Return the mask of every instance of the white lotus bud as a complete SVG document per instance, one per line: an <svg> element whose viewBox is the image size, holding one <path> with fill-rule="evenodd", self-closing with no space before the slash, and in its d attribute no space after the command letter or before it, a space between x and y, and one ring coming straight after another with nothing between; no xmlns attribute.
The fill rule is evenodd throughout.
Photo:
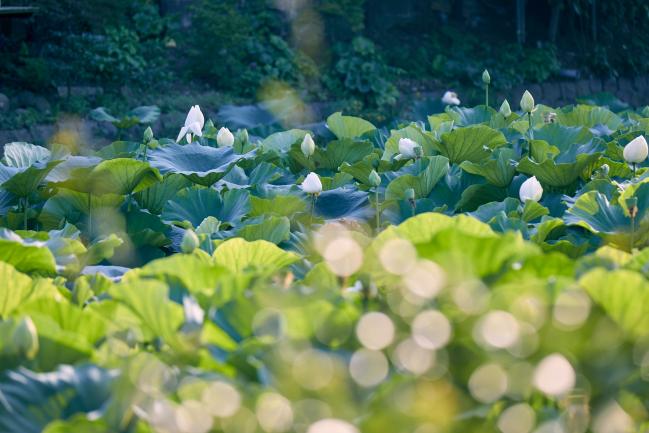
<svg viewBox="0 0 649 433"><path fill-rule="evenodd" d="M523 95L520 102L520 106L522 111L527 113L531 113L534 109L535 105L535 102L533 97L531 93L527 90L526 90Z"/></svg>
<svg viewBox="0 0 649 433"><path fill-rule="evenodd" d="M195 249L199 247L200 241L196 233L191 229L187 229L184 234L181 243L181 252L188 254L192 253Z"/></svg>
<svg viewBox="0 0 649 433"><path fill-rule="evenodd" d="M372 170L369 175L368 178L370 185L377 187L381 184L381 178L379 174L374 170Z"/></svg>
<svg viewBox="0 0 649 433"><path fill-rule="evenodd" d="M447 105L460 105L461 102L457 94L457 93L450 91L446 91L443 96L442 98L442 102Z"/></svg>
<svg viewBox="0 0 649 433"><path fill-rule="evenodd" d="M486 85L490 84L491 80L490 74L489 74L488 70L485 69L482 74L482 82Z"/></svg>
<svg viewBox="0 0 649 433"><path fill-rule="evenodd" d="M12 342L21 355L23 355L31 359L38 353L39 345L37 331L36 327L31 318L27 316L20 321L14 330L12 336Z"/></svg>
<svg viewBox="0 0 649 433"><path fill-rule="evenodd" d="M505 99L502 104L499 110L500 114L504 116L506 118L510 116L512 114L510 106L507 100L508 99Z"/></svg>
<svg viewBox="0 0 649 433"><path fill-rule="evenodd" d="M310 134L306 134L301 144L301 150L305 157L309 158L315 151L315 143L313 139Z"/></svg>
<svg viewBox="0 0 649 433"><path fill-rule="evenodd" d="M535 176L534 176L524 181L519 190L519 195L520 199L524 204L527 200L531 200L537 202L542 198L543 189L540 183Z"/></svg>
<svg viewBox="0 0 649 433"><path fill-rule="evenodd" d="M322 190L322 185L321 181L319 177L316 173L310 172L306 177L303 182L301 186L304 192L310 194L319 194Z"/></svg>
<svg viewBox="0 0 649 433"><path fill-rule="evenodd" d="M420 147L418 143L408 138L400 138L398 145L399 152L404 158L408 159L417 157L417 153L416 148Z"/></svg>
<svg viewBox="0 0 649 433"><path fill-rule="evenodd" d="M646 139L642 135L637 137L628 143L624 148L623 152L623 156L626 161L630 163L641 163L647 158L649 151L648 145Z"/></svg>
<svg viewBox="0 0 649 433"><path fill-rule="evenodd" d="M234 143L235 138L231 131L227 127L223 127L218 130L217 136L217 143L219 147L231 147Z"/></svg>

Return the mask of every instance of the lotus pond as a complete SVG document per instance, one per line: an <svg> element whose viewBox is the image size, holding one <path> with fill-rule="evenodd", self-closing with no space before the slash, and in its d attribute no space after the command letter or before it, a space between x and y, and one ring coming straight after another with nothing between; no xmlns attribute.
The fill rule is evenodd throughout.
<svg viewBox="0 0 649 433"><path fill-rule="evenodd" d="M0 170L0 429L1 433L62 432L213 433L560 432L646 432L649 428L649 168L645 135L649 129L649 108L615 113L603 107L582 105L553 108L537 104L525 96L518 114L505 104L500 109L451 107L421 123L403 123L391 131L337 112L313 131L293 129L261 137L217 127L193 106L177 140L154 137L148 128L141 142L117 141L95 152L52 143L50 149L20 142L6 144Z"/></svg>

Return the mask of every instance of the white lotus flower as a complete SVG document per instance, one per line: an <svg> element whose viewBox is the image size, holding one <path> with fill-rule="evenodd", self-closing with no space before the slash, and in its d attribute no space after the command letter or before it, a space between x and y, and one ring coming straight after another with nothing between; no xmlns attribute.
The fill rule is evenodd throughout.
<svg viewBox="0 0 649 433"><path fill-rule="evenodd" d="M309 194L319 194L322 190L322 185L321 181L319 177L316 173L310 172L306 177L303 182L301 186L303 191Z"/></svg>
<svg viewBox="0 0 649 433"><path fill-rule="evenodd" d="M534 176L524 181L519 190L519 195L521 202L525 203L527 200L531 200L537 202L542 198L543 189L540 183L535 176Z"/></svg>
<svg viewBox="0 0 649 433"><path fill-rule="evenodd" d="M306 134L301 144L301 150L305 157L310 157L315 151L315 143L313 139L310 134Z"/></svg>
<svg viewBox="0 0 649 433"><path fill-rule="evenodd" d="M192 140L192 134L196 136L202 136L202 131L205 121L203 113L201 111L199 105L194 105L196 106L192 106L187 115L184 126L180 130L178 137L176 141L180 142L183 136L185 136L189 144Z"/></svg>
<svg viewBox="0 0 649 433"><path fill-rule="evenodd" d="M443 96L442 98L442 102L447 105L460 105L461 102L456 92L451 91L446 91Z"/></svg>
<svg viewBox="0 0 649 433"><path fill-rule="evenodd" d="M398 149L401 156L406 159L414 158L418 156L417 150L416 149L420 147L418 143L408 138L400 138L398 145Z"/></svg>
<svg viewBox="0 0 649 433"><path fill-rule="evenodd" d="M234 143L235 139L233 134L229 129L225 127L221 127L217 134L217 143L219 147L231 147Z"/></svg>
<svg viewBox="0 0 649 433"><path fill-rule="evenodd" d="M640 163L644 161L647 157L649 152L649 148L646 139L642 135L637 137L628 143L624 148L623 152L623 156L626 161L630 163Z"/></svg>

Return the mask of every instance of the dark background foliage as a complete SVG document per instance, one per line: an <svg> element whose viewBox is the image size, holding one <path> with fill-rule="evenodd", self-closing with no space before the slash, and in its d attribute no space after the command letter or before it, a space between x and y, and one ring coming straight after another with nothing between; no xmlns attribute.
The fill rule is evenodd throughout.
<svg viewBox="0 0 649 433"><path fill-rule="evenodd" d="M6 0L3 4L34 6L39 10L29 19L0 18L0 92L11 94L27 91L46 96L54 105L53 111L84 112L98 103L126 110L129 99L156 101L175 92L216 90L227 101L254 101L273 83L295 90L306 101L329 100L344 101L352 112L388 111L397 104L400 95L415 89L452 88L475 90L464 93L466 102L479 98L480 71L490 69L495 90L557 78L634 76L649 73L649 33L642 31L649 17L649 4L643 0L372 0L156 0ZM101 86L101 96L78 98L63 89L78 86Z"/></svg>

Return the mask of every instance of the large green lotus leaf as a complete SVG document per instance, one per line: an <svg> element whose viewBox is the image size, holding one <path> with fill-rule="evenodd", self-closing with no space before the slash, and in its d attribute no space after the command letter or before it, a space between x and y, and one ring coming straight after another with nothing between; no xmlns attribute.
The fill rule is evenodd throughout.
<svg viewBox="0 0 649 433"><path fill-rule="evenodd" d="M482 205L474 211L469 214L485 223L489 223L500 214L518 216L520 204L520 200L510 197L509 197L499 202L493 202Z"/></svg>
<svg viewBox="0 0 649 433"><path fill-rule="evenodd" d="M568 209L564 218L566 224L581 226L595 233L613 234L627 227L630 227L630 219L626 216L622 207L609 202L609 199L603 194L598 191L590 191L579 196L575 202Z"/></svg>
<svg viewBox="0 0 649 433"><path fill-rule="evenodd" d="M484 125L473 125L467 127L456 129L441 136L441 143L438 143L439 151L453 163L459 164L464 161L478 162L489 157L494 149L507 144L506 140L504 136L501 132Z"/></svg>
<svg viewBox="0 0 649 433"><path fill-rule="evenodd" d="M234 226L238 225L241 220L250 210L250 195L248 191L241 189L230 190L222 194L217 191L209 188L188 188L178 193L175 198L169 200L163 209L161 217L164 221L181 223L188 222L194 227L198 227L204 219L211 215L220 221L229 223Z"/></svg>
<svg viewBox="0 0 649 433"><path fill-rule="evenodd" d="M32 299L50 296L50 297L59 296L56 288L45 280L37 280L33 281L30 277L18 271L11 265L0 261L0 280L2 283L2 289L0 292L0 317L5 318L26 301Z"/></svg>
<svg viewBox="0 0 649 433"><path fill-rule="evenodd" d="M370 185L369 177L370 173L378 167L380 156L376 153L371 153L363 158L361 161L358 161L353 164L344 161L340 167L340 171L352 175L357 181L366 185Z"/></svg>
<svg viewBox="0 0 649 433"><path fill-rule="evenodd" d="M149 161L152 167L157 168L162 174L175 173L182 174L191 181L199 185L210 186L226 175L235 163L241 159L243 155L237 155L231 147L222 147L216 148L208 146L204 146L195 142L187 145L171 144L152 150L149 154Z"/></svg>
<svg viewBox="0 0 649 433"><path fill-rule="evenodd" d="M102 410L114 391L112 384L116 374L93 365L80 365L76 366L62 365L55 370L44 373L37 373L24 368L6 372L0 380L0 394L4 403L0 405L0 431L7 433L40 433L52 421L62 419L77 413L85 414L96 413ZM78 432L87 432L87 430L66 430Z"/></svg>
<svg viewBox="0 0 649 433"><path fill-rule="evenodd" d="M371 142L366 140L362 141L349 139L340 139L329 142L325 149L318 148L313 156L314 162L318 168L328 169L336 171L344 162L352 164L361 160L372 152L374 148Z"/></svg>
<svg viewBox="0 0 649 433"><path fill-rule="evenodd" d="M230 298L231 290L228 285L222 284L223 278L230 273L224 268L216 265L211 257L206 254L174 254L174 255L152 261L140 268L133 269L125 274L122 281L126 282L135 281L139 279L152 279L164 281L173 290L186 290L192 293L199 293L204 292L210 294L218 292L221 297Z"/></svg>
<svg viewBox="0 0 649 433"><path fill-rule="evenodd" d="M446 112L456 125L461 127L480 124L487 124L491 122L492 118L498 112L489 106L481 105L473 108L465 107L447 107Z"/></svg>
<svg viewBox="0 0 649 433"><path fill-rule="evenodd" d="M518 233L506 233L500 236L481 236L465 233L452 229L447 229L437 233L430 241L416 245L420 257L432 260L443 267L452 280L465 280L470 275L483 278L488 276L497 274L516 261L521 261L530 256L538 255L540 251L535 245L525 242Z"/></svg>
<svg viewBox="0 0 649 433"><path fill-rule="evenodd" d="M92 355L95 345L101 338L105 337L106 324L103 318L93 311L88 309L83 309L66 301L52 298L41 298L27 302L19 308L18 314L27 315L32 319L37 329L39 340L39 351L36 358L37 365L45 371L51 370L60 364L72 364L88 358Z"/></svg>
<svg viewBox="0 0 649 433"><path fill-rule="evenodd" d="M412 188L415 192L415 198L423 198L428 196L439 180L445 176L449 170L449 160L445 157L437 155L438 156L425 157L418 160L413 166L417 174L405 174L398 177L391 181L386 190L386 199L404 199L406 190Z"/></svg>
<svg viewBox="0 0 649 433"><path fill-rule="evenodd" d="M372 214L372 210L369 206L369 193L361 191L349 186L344 187L338 187L322 192L317 198L315 205L315 213L320 216L326 219L338 219L342 218L357 219L363 220ZM310 203L311 198L307 199Z"/></svg>
<svg viewBox="0 0 649 433"><path fill-rule="evenodd" d="M514 149L506 148L500 148L495 150L490 158L477 162L465 161L461 163L460 167L469 173L484 177L490 183L499 187L507 187L511 182L516 172L515 162L517 158L517 153Z"/></svg>
<svg viewBox="0 0 649 433"><path fill-rule="evenodd" d="M593 170L598 167L601 154L596 153L592 154L580 154L576 156L576 161L572 163L558 163L551 159L547 159L540 163L536 162L528 157L523 158L518 164L517 169L519 172L535 176L543 184L559 188L571 185L580 177L588 179Z"/></svg>
<svg viewBox="0 0 649 433"><path fill-rule="evenodd" d="M61 162L52 169L45 179L48 182L58 183L66 181L72 178L77 170L83 170L83 172L87 172L93 167L99 164L102 160L102 158L90 156L66 156Z"/></svg>
<svg viewBox="0 0 649 433"><path fill-rule="evenodd" d="M181 306L169 300L169 291L167 285L162 281L147 279L130 279L114 285L110 288L109 293L113 299L126 306L139 318L144 331L161 338L173 348L182 350L186 345L178 335L177 331L184 321L183 310Z"/></svg>
<svg viewBox="0 0 649 433"><path fill-rule="evenodd" d="M15 174L8 180L1 185L5 189L18 197L27 197L37 190L38 186L43 182L46 177L61 161L50 161L52 162L42 163L37 162L25 169Z"/></svg>
<svg viewBox="0 0 649 433"><path fill-rule="evenodd" d="M309 133L309 131L298 129L291 129L291 130L279 132L272 134L262 141L260 147L265 150L272 150L279 154L288 153L294 143L302 141L305 135Z"/></svg>
<svg viewBox="0 0 649 433"><path fill-rule="evenodd" d="M462 193L460 198L455 206L455 212L470 212L476 210L482 205L491 202L504 200L508 195L506 189L489 184L474 184L467 187Z"/></svg>
<svg viewBox="0 0 649 433"><path fill-rule="evenodd" d="M571 127L562 125L558 123L550 123L534 131L534 140L544 140L551 145L556 147L562 151L566 150L571 146L575 144L582 144L586 143L593 138L593 135L587 128L578 126Z"/></svg>
<svg viewBox="0 0 649 433"><path fill-rule="evenodd" d="M148 188L135 194L135 198L141 208L146 209L152 213L157 214L161 214L167 201L175 197L183 189L191 185L191 183L185 176L178 174L169 174L164 176L161 182L154 184Z"/></svg>
<svg viewBox="0 0 649 433"><path fill-rule="evenodd" d="M79 414L71 417L71 418L63 420L56 420L48 424L42 433L65 433L72 432L97 433L107 433L111 432L111 428L104 420L98 419L90 419L89 415Z"/></svg>
<svg viewBox="0 0 649 433"><path fill-rule="evenodd" d="M598 125L604 125L613 131L618 129L622 125L622 120L618 115L603 107L597 107L585 105L578 105L573 107L567 107L557 112L557 119L560 124L567 126L577 126L581 127L592 128Z"/></svg>
<svg viewBox="0 0 649 433"><path fill-rule="evenodd" d="M88 181L93 183L92 193L97 194L104 194L108 193L122 195L139 192L161 181L162 178L157 170L152 168L146 162L125 158L118 158L102 162L94 168Z"/></svg>
<svg viewBox="0 0 649 433"><path fill-rule="evenodd" d="M356 138L361 136L376 129L376 127L371 123L363 119L351 116L343 116L341 112L336 112L327 118L326 124L329 129L338 139L350 138Z"/></svg>
<svg viewBox="0 0 649 433"><path fill-rule="evenodd" d="M47 162L51 156L51 151L43 147L24 142L12 142L4 145L4 157L2 161L5 164L10 167L19 168L27 168L39 162Z"/></svg>
<svg viewBox="0 0 649 433"><path fill-rule="evenodd" d="M254 218L246 221L246 223L237 230L236 234L244 239L248 241L265 240L277 244L288 240L290 236L290 220L284 216L279 217L270 215L272 216Z"/></svg>
<svg viewBox="0 0 649 433"><path fill-rule="evenodd" d="M54 255L47 247L44 242L25 240L16 234L6 229L0 229L0 261L10 264L19 271L27 273L31 272L43 275L56 275L56 263Z"/></svg>
<svg viewBox="0 0 649 433"><path fill-rule="evenodd" d="M134 157L141 145L141 143L132 141L115 141L96 152L96 155L105 160L119 158L129 158Z"/></svg>
<svg viewBox="0 0 649 433"><path fill-rule="evenodd" d="M390 160L392 156L399 153L399 139L406 138L413 140L421 146L424 155L433 155L438 146L432 135L423 131L417 124L412 124L410 125L398 130L392 130L390 136L385 144L385 149L381 159L386 160Z"/></svg>
<svg viewBox="0 0 649 433"><path fill-rule="evenodd" d="M225 267L234 273L238 273L243 272L249 269L260 271L267 274L271 274L279 271L299 260L299 256L293 253L282 250L274 244L268 241L260 240L250 242L240 238L232 238L220 244L215 251L213 256L217 264Z"/></svg>
<svg viewBox="0 0 649 433"><path fill-rule="evenodd" d="M38 218L44 230L53 230L61 228L67 222L77 225L77 223L85 223L86 217L91 209L93 213L102 211L100 209L117 209L123 202L125 197L113 194L96 195L60 188L57 194L46 201Z"/></svg>
<svg viewBox="0 0 649 433"><path fill-rule="evenodd" d="M255 217L255 216L274 215L291 217L293 215L300 212L304 212L307 208L307 203L297 196L285 195L279 195L269 198L263 198L252 196L250 198L251 209L250 212L250 216Z"/></svg>
<svg viewBox="0 0 649 433"><path fill-rule="evenodd" d="M587 291L590 295L623 330L632 337L643 337L649 333L649 282L639 273L627 270L621 270L609 271L601 268L592 270L579 279L579 283L582 288Z"/></svg>

